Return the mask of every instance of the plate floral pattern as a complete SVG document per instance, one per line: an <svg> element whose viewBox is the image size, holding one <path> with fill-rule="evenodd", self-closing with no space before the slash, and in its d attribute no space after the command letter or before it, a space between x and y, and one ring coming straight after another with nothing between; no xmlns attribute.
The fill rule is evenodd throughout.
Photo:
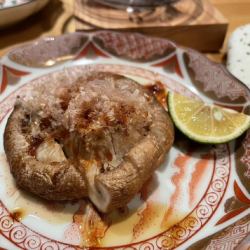
<svg viewBox="0 0 250 250"><path fill-rule="evenodd" d="M6 122L14 104L16 97L37 83L63 79L69 81L73 81L86 71L103 71L121 74L132 78L156 91L163 86L168 91L175 91L191 97L249 113L250 90L228 72L223 66L212 62L196 51L181 47L168 40L148 37L134 33L119 33L108 31L101 31L93 33L73 33L55 37L45 38L17 47L0 59L0 130L1 134L0 145L0 248L13 249L145 249L202 249L232 249L236 247L249 247L250 215L250 160L249 156L250 140L250 131L232 143L213 146L203 146L190 141L177 131L175 143L165 161L134 199L125 208L107 215L98 215L86 201L71 203L46 202L21 191L16 187L5 158L2 136Z"/></svg>

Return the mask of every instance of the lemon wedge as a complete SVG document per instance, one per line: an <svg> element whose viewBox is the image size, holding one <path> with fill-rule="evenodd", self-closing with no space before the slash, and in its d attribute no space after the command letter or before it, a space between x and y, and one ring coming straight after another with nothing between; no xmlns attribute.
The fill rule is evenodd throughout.
<svg viewBox="0 0 250 250"><path fill-rule="evenodd" d="M221 107L214 105L205 104L204 102L193 99L188 98L179 94L172 92L168 92L168 109L174 123L179 130L191 139L203 143L212 143L210 144L224 143L232 140L238 137L247 130L250 126L250 116L238 112L230 109L221 108Z"/></svg>

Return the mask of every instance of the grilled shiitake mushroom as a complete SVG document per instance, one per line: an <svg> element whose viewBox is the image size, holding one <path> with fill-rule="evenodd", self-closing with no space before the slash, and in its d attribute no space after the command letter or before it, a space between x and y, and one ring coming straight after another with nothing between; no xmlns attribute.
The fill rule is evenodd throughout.
<svg viewBox="0 0 250 250"><path fill-rule="evenodd" d="M8 120L4 135L4 147L11 170L18 186L42 197L49 200L73 200L88 197L101 212L107 212L127 204L141 188L158 166L160 161L170 148L173 142L174 136L173 125L167 113L149 92L134 81L125 77L108 73L89 73L81 77L71 85L65 83L60 85L51 83L36 85L25 96L18 98L13 111Z"/></svg>

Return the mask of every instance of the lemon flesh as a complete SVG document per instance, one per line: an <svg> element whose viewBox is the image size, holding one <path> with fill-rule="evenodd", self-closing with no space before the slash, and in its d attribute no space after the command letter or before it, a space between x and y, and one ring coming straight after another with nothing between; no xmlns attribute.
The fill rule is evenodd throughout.
<svg viewBox="0 0 250 250"><path fill-rule="evenodd" d="M168 92L168 106L169 112L177 128L187 136L191 139L199 142L206 143L216 144L217 143L224 143L232 140L238 137L247 130L250 126L250 116L238 112L230 109L226 109L215 105L210 105L206 104L201 101L194 100L173 92Z"/></svg>

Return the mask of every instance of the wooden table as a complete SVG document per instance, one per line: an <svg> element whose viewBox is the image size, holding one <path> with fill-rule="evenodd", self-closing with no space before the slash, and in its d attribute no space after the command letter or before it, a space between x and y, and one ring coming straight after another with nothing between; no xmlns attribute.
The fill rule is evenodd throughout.
<svg viewBox="0 0 250 250"><path fill-rule="evenodd" d="M4 54L10 47L20 43L32 40L42 36L54 35L58 35L66 31L74 31L75 27L72 21L73 5L74 0L51 0L49 4L41 11L35 15L9 28L0 31L0 56ZM228 38L231 32L237 27L244 24L250 23L250 0L210 0L222 13L229 21L229 27L223 48L221 49L220 53L208 54L208 57L216 61L222 61L226 51L226 46Z"/></svg>

